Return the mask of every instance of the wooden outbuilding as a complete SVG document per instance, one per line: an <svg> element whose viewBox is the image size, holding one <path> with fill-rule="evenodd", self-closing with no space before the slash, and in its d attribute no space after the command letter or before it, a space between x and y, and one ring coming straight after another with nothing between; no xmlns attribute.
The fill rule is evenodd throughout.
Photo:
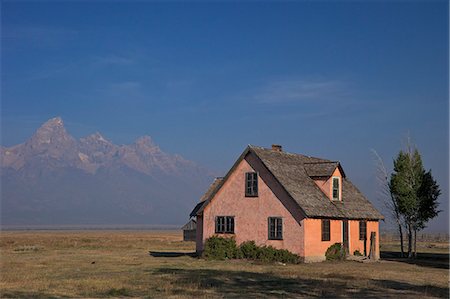
<svg viewBox="0 0 450 299"><path fill-rule="evenodd" d="M196 239L196 220L192 219L182 227L183 233L183 240L186 241L195 241Z"/></svg>

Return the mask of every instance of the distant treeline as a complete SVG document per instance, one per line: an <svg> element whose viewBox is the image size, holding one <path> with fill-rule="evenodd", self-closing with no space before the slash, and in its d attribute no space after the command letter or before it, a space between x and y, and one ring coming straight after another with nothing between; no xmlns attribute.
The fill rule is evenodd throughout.
<svg viewBox="0 0 450 299"><path fill-rule="evenodd" d="M449 242L449 233L418 233L417 236L417 241L420 242ZM400 239L398 233L388 232L380 232L381 242L386 241L388 242L393 241L399 241ZM406 240L406 235L404 239Z"/></svg>
<svg viewBox="0 0 450 299"><path fill-rule="evenodd" d="M72 231L95 230L180 230L182 225L151 225L141 224L143 225L136 224L126 225L128 224L109 225L105 225L88 224L84 225L1 225L0 230L5 231L24 231L47 230L51 231L68 230Z"/></svg>

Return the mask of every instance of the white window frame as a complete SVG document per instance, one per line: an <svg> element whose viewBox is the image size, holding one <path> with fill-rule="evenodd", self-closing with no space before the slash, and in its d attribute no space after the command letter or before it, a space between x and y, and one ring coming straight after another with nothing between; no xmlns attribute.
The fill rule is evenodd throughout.
<svg viewBox="0 0 450 299"><path fill-rule="evenodd" d="M333 176L331 182L331 199L335 201L340 201L341 199L341 178L338 176ZM336 200L333 195L334 187L334 180L337 179L338 181L338 197Z"/></svg>

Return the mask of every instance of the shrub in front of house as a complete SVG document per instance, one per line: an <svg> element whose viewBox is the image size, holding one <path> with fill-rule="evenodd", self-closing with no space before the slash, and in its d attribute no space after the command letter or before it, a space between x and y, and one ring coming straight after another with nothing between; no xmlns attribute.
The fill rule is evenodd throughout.
<svg viewBox="0 0 450 299"><path fill-rule="evenodd" d="M248 241L241 243L241 245L239 247L239 252L241 256L241 258L252 259L252 260L257 259L258 255L259 248L255 243L254 241Z"/></svg>
<svg viewBox="0 0 450 299"><path fill-rule="evenodd" d="M214 236L208 238L205 243L205 247L203 253L203 257L207 259L217 260L221 260L235 258L237 254L238 249L234 238L226 238Z"/></svg>
<svg viewBox="0 0 450 299"><path fill-rule="evenodd" d="M258 248L257 259L263 262L274 262L276 257L276 250L274 247L270 246L262 246Z"/></svg>
<svg viewBox="0 0 450 299"><path fill-rule="evenodd" d="M362 256L362 254L359 250L355 250L353 254L355 256Z"/></svg>
<svg viewBox="0 0 450 299"><path fill-rule="evenodd" d="M345 260L346 255L345 252L344 248L342 247L341 243L335 243L328 248L325 254L326 258L326 260Z"/></svg>
<svg viewBox="0 0 450 299"><path fill-rule="evenodd" d="M205 243L205 248L202 256L208 259L221 260L234 258L239 259L246 259L257 260L265 262L277 262L297 264L301 262L301 257L284 249L277 249L271 246L257 246L254 241L247 241L242 243L239 247L237 246L234 238L226 238L214 236L207 239Z"/></svg>
<svg viewBox="0 0 450 299"><path fill-rule="evenodd" d="M299 264L301 261L302 263L302 258L300 256L289 251L284 249L277 249L276 252L276 261L283 262L281 263Z"/></svg>
<svg viewBox="0 0 450 299"><path fill-rule="evenodd" d="M271 246L262 246L258 248L258 250L257 259L264 262L279 262L284 263L297 264L301 262L301 257L287 250L283 249L277 249Z"/></svg>

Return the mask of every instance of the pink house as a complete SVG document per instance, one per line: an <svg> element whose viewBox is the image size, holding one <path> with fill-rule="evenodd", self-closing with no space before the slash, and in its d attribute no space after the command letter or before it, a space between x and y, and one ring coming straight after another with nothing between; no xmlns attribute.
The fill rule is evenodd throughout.
<svg viewBox="0 0 450 299"><path fill-rule="evenodd" d="M189 215L197 220L196 249L198 253L202 252L205 240L214 235L235 237L237 244L253 239L259 245L270 245L277 248L286 249L299 255L307 261L321 261L325 259L325 253L328 247L335 243L342 243L350 255L356 251L368 255L372 247L372 256L379 258L379 220L384 218L377 210L347 178L339 162L284 152L281 146L274 145L269 149L249 145L240 156L224 178L217 178Z"/></svg>

